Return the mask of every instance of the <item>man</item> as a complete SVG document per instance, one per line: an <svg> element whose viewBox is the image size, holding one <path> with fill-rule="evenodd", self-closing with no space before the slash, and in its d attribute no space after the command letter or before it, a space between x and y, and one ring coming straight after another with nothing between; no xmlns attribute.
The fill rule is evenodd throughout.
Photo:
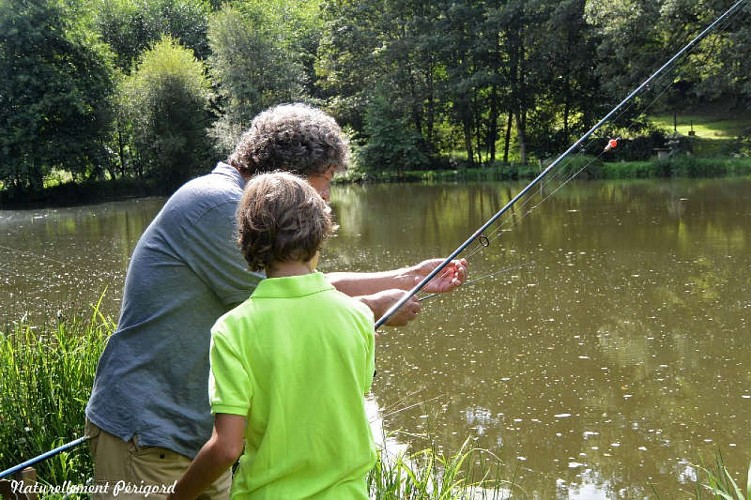
<svg viewBox="0 0 751 500"><path fill-rule="evenodd" d="M88 435L95 460L95 480L100 484L131 483L135 489L144 485L167 486L179 478L211 434L213 423L207 395L210 330L216 320L250 295L263 276L247 271L244 259L235 243L235 214L246 181L257 173L284 170L299 174L327 200L333 175L348 168L349 146L337 123L323 111L301 104L277 106L257 116L226 163L220 162L210 174L190 181L173 194L139 240L130 261L119 322L100 359L91 397L86 409ZM377 318L441 262L435 258L404 269L373 273L329 273L326 278L335 288L365 303ZM466 279L466 261L455 261L424 291L445 292L454 289ZM421 306L413 297L388 323L392 326L402 325L415 318ZM205 498L227 498L231 479L226 473L205 492Z"/></svg>

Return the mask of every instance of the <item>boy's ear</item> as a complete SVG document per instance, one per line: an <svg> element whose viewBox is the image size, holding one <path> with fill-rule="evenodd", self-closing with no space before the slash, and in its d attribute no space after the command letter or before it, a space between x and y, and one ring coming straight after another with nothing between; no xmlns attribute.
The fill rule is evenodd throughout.
<svg viewBox="0 0 751 500"><path fill-rule="evenodd" d="M311 271L316 271L320 256L320 251L317 251L315 255L313 257L309 262L309 267Z"/></svg>

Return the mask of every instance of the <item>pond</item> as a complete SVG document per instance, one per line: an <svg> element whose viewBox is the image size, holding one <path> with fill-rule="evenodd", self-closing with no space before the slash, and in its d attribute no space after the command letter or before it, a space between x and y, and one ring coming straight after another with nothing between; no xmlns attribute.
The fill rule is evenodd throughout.
<svg viewBox="0 0 751 500"><path fill-rule="evenodd" d="M379 340L374 397L392 442L456 453L466 440L485 451L471 456L482 467L517 485L513 491L521 498L694 498L698 465L712 466L719 453L738 481L745 480L751 446L751 344L748 340L751 294L750 253L751 181L744 179L576 182L511 212L470 249L471 282L456 293L423 299L423 311L415 322L401 329L384 328ZM165 200L152 198L67 209L0 212L0 251L4 264L0 273L0 326L9 325L26 314L64 315L71 304L85 311L103 295L102 310L116 316L128 257L138 237ZM340 230L324 249L322 269L371 271L402 266L433 256L447 256L522 188L523 184L489 182L472 184L334 186L331 197Z"/></svg>

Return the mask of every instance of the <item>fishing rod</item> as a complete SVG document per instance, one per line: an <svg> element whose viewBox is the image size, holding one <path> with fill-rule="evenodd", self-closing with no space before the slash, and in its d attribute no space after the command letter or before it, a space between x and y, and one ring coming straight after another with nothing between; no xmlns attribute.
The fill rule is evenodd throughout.
<svg viewBox="0 0 751 500"><path fill-rule="evenodd" d="M0 473L0 479L11 475L35 464L45 460L62 452L73 448L87 441L89 438L85 436L82 436L70 442L53 449L38 456L1 472Z"/></svg>
<svg viewBox="0 0 751 500"><path fill-rule="evenodd" d="M388 309L375 323L376 329L388 321L394 313L398 310L436 276L463 251L477 239L481 237L485 231L503 215L520 199L524 196L544 178L567 156L575 150L634 97L647 87L666 69L703 39L723 21L735 12L746 0L739 0L734 4L675 54L627 96L547 167L504 206L492 216L465 241L458 247L405 295ZM612 143L607 144L612 147Z"/></svg>

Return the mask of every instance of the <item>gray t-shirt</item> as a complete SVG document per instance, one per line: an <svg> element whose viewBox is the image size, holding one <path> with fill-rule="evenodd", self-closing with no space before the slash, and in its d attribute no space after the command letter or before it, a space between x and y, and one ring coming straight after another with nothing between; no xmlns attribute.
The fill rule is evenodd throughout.
<svg viewBox="0 0 751 500"><path fill-rule="evenodd" d="M139 445L162 447L193 458L211 435L213 421L208 400L208 390L210 329L219 317L249 296L263 276L249 272L235 240L236 232L235 214L245 182L237 170L220 162L211 173L186 183L169 199L141 237L134 250L126 277L123 301L117 329L110 339L100 359L86 415L98 427L126 441L137 435Z"/></svg>

